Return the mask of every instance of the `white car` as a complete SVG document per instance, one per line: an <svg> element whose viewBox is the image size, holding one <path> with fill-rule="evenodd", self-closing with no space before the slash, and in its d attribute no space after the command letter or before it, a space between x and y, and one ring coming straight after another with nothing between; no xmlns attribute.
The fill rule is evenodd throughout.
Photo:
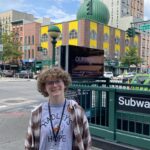
<svg viewBox="0 0 150 150"><path fill-rule="evenodd" d="M119 80L123 80L125 78L129 78L134 77L134 73L130 72L126 73L125 73L117 76L116 79Z"/></svg>
<svg viewBox="0 0 150 150"><path fill-rule="evenodd" d="M104 72L104 77L109 78L113 78L113 73L111 72Z"/></svg>

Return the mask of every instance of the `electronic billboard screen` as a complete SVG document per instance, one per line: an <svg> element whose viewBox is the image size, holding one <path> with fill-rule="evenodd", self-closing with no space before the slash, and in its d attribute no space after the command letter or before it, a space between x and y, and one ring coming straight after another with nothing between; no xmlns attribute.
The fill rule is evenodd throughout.
<svg viewBox="0 0 150 150"><path fill-rule="evenodd" d="M61 49L60 55L61 53L60 60L60 64L62 68L66 70L71 74L72 78L98 78L103 76L104 68L104 51L99 49L91 48L77 46L67 45L68 46L64 45L65 46L61 46L60 51Z"/></svg>

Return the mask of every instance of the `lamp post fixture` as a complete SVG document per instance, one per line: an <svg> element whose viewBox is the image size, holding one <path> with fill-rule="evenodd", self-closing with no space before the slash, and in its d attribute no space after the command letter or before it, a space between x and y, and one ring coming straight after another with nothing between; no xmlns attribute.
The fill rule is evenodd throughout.
<svg viewBox="0 0 150 150"><path fill-rule="evenodd" d="M52 43L53 50L52 55L52 66L55 66L55 49L57 41L57 39L59 36L61 32L59 28L57 26L53 25L51 25L48 30L49 34L52 39L51 43Z"/></svg>

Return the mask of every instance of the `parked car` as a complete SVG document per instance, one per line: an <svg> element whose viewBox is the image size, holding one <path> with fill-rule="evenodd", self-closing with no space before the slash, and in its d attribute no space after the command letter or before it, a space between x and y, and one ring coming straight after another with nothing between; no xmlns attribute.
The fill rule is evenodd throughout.
<svg viewBox="0 0 150 150"><path fill-rule="evenodd" d="M134 77L136 73L132 72L127 72L129 73L124 73L113 78L117 80L122 80L123 82L128 80L129 79L133 78Z"/></svg>
<svg viewBox="0 0 150 150"><path fill-rule="evenodd" d="M138 74L132 79L131 84L136 84L141 85L139 84L143 85L147 85L150 86L150 74ZM138 87L134 86L136 87L132 87L132 89L137 90L144 90L149 91L150 89L150 87L141 87L143 86L140 87L136 86Z"/></svg>
<svg viewBox="0 0 150 150"><path fill-rule="evenodd" d="M146 80L150 79L150 74L136 74L134 78L132 79L131 84L144 84Z"/></svg>
<svg viewBox="0 0 150 150"><path fill-rule="evenodd" d="M113 73L111 72L104 72L104 77L109 78L113 78Z"/></svg>
<svg viewBox="0 0 150 150"><path fill-rule="evenodd" d="M3 75L3 71L1 69L0 71L0 77L4 76Z"/></svg>
<svg viewBox="0 0 150 150"><path fill-rule="evenodd" d="M16 74L17 77L22 78L33 78L33 73L31 71L27 70L23 70Z"/></svg>
<svg viewBox="0 0 150 150"><path fill-rule="evenodd" d="M14 75L14 71L12 70L3 70L2 72L4 73L2 73L4 77L13 77Z"/></svg>

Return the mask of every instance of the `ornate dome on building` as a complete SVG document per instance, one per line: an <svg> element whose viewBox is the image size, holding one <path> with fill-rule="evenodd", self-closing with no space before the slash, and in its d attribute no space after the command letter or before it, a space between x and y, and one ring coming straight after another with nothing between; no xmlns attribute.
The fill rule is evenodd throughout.
<svg viewBox="0 0 150 150"><path fill-rule="evenodd" d="M84 1L83 5L82 3L77 13L77 20L86 19L93 21L100 22L98 23L108 24L110 16L109 11L107 7L101 0L84 0ZM91 1L92 3L92 14L90 15L87 14L87 10L88 4Z"/></svg>

